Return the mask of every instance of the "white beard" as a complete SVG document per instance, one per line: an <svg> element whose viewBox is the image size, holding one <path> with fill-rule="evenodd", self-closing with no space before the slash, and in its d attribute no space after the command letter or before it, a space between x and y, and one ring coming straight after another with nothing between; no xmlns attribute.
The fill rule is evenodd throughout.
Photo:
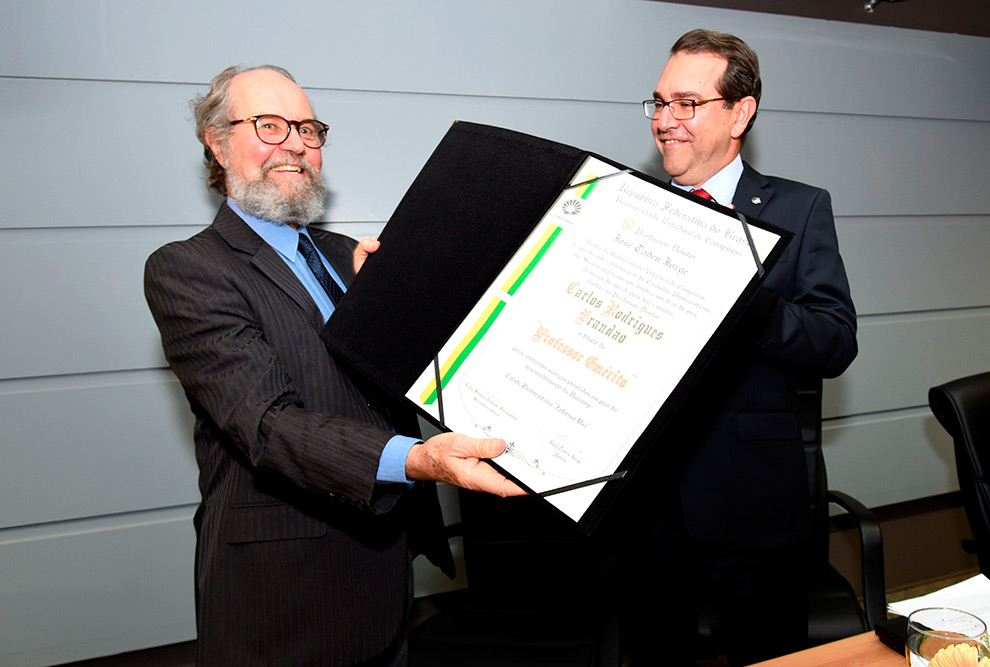
<svg viewBox="0 0 990 667"><path fill-rule="evenodd" d="M248 181L231 171L227 171L227 187L229 196L234 199L243 211L257 217L280 224L294 224L304 226L319 219L325 210L326 198L326 190L319 175L306 160L291 162L284 160L276 161L271 159L262 165L261 173L257 179ZM301 165L307 178L285 191L267 177L270 169L287 163Z"/></svg>

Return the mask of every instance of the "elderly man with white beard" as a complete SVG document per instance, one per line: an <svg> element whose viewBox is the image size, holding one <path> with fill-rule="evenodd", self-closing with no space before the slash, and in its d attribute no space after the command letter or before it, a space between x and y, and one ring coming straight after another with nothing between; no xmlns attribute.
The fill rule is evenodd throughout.
<svg viewBox="0 0 990 667"><path fill-rule="evenodd" d="M413 417L353 377L327 353L319 333L370 251L377 249L377 240L356 241L306 225L323 215L325 192L320 175L328 125L315 119L306 95L284 69L267 66L252 69L228 68L214 79L207 94L193 101L198 134L209 170L208 185L227 196L211 226L189 239L164 246L148 258L144 291L162 338L166 358L181 383L195 417L194 436L202 501L193 520L197 531L196 588L199 664L274 665L405 665L404 622L411 598L410 556L421 551L446 570L452 568L433 480L505 496L524 493L483 461L503 452L505 442L447 433L421 442Z"/></svg>

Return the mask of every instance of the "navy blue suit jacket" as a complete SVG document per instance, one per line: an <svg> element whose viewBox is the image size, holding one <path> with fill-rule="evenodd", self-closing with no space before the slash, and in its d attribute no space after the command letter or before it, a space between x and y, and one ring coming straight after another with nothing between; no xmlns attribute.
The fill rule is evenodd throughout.
<svg viewBox="0 0 990 667"><path fill-rule="evenodd" d="M698 544L732 548L768 548L795 545L804 538L808 514L807 468L796 407L798 384L805 378L818 379L840 375L857 355L856 318L845 270L839 252L829 194L824 190L784 179L763 176L746 163L733 202L738 211L792 231L794 236L780 261L772 269L753 302L655 446L639 484L650 477L679 492L687 532Z"/></svg>

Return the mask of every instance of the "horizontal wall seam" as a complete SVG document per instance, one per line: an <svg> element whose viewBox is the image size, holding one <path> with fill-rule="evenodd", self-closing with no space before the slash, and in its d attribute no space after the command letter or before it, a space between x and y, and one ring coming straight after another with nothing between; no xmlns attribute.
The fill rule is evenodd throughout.
<svg viewBox="0 0 990 667"><path fill-rule="evenodd" d="M856 413L834 417L826 417L822 419L823 429L826 430L842 428L853 426L863 423L881 421L891 421L904 418L910 418L930 416L931 412L927 404L922 404L875 411Z"/></svg>
<svg viewBox="0 0 990 667"><path fill-rule="evenodd" d="M11 385L15 383L33 383L57 385L61 388L69 386L89 386L88 381L96 379L101 381L91 385L103 387L114 384L126 384L151 380L161 382L162 376L173 377L169 366L153 366L148 368L114 369L74 373L0 378L0 394L11 393L12 389ZM46 387L24 387L20 389L13 389L13 393L19 393L49 389ZM128 380L127 375L137 376ZM160 377L141 377L147 375Z"/></svg>
<svg viewBox="0 0 990 667"><path fill-rule="evenodd" d="M0 529L0 545L43 539L50 539L74 534L117 530L157 523L191 520L198 503L191 503L166 507L134 510L101 515L90 516L4 527Z"/></svg>
<svg viewBox="0 0 990 667"><path fill-rule="evenodd" d="M956 314L966 315L977 314L982 314L981 311L987 311L990 315L990 304L985 305L965 306L948 308L919 310L876 312L865 314L860 314L857 318L860 323L875 323L882 320L903 317L919 316L924 317L939 314L949 315Z"/></svg>
<svg viewBox="0 0 990 667"><path fill-rule="evenodd" d="M424 91L393 89L375 89L302 86L304 91L311 91L389 95L405 95L431 97L491 99L562 102L566 103L639 105L642 100L626 100L556 97L541 97L530 95L498 95L494 94ZM895 119L918 121L954 122L980 124L990 124L990 118L961 118L926 116L907 114L836 111L828 111L805 109L788 109L763 106L759 112L788 113L816 116L833 116ZM61 83L110 83L163 86L193 86L207 88L208 82L87 78L49 77L37 76L0 75L1 80L46 81Z"/></svg>

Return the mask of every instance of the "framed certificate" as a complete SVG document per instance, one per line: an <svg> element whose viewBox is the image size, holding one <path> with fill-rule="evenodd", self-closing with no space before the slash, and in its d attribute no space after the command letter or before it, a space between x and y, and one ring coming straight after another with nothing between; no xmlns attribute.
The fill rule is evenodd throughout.
<svg viewBox="0 0 990 667"><path fill-rule="evenodd" d="M618 482L651 445L787 243L788 233L687 194L600 156L511 131L456 122L432 156L381 235L382 249L370 258L323 332L330 349L442 429L505 439L509 448L493 465L590 532L609 505Z"/></svg>

